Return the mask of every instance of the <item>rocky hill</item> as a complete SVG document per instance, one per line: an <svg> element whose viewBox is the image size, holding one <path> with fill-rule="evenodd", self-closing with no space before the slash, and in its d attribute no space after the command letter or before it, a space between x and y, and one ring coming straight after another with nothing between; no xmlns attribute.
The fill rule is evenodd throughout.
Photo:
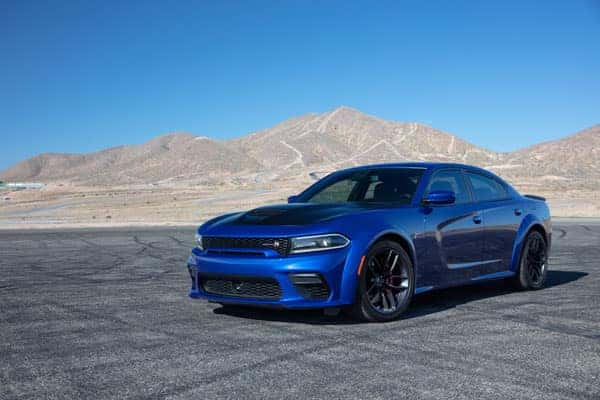
<svg viewBox="0 0 600 400"><path fill-rule="evenodd" d="M342 107L320 114L309 114L288 120L268 129L252 133L236 140L220 141L184 133L162 136L141 145L122 146L88 154L42 154L19 163L0 174L0 180L32 180L46 182L68 181L76 184L119 185L173 181L192 181L202 184L217 184L225 181L247 183L292 175L305 175L313 171L328 171L352 165L412 160L449 161L473 164L489 168L517 183L550 184L557 187L568 185L595 189L600 181L600 124L557 141L543 143L511 153L496 153L467 142L456 136L419 123L392 122L368 115L348 107Z"/></svg>
<svg viewBox="0 0 600 400"><path fill-rule="evenodd" d="M196 136L186 133L175 133L156 138L142 145L121 146L89 154L44 154L22 161L0 174L6 180L33 180L46 182L65 181L83 184L102 185L118 185L136 183L153 183L167 180L188 179L196 178L201 182L210 183L219 176L244 173L258 170L262 166L252 158L224 143L200 136Z"/></svg>
<svg viewBox="0 0 600 400"><path fill-rule="evenodd" d="M506 155L506 164L499 168L496 172L519 181L540 179L554 187L583 187L597 191L600 187L600 124L599 124L559 140L541 143Z"/></svg>

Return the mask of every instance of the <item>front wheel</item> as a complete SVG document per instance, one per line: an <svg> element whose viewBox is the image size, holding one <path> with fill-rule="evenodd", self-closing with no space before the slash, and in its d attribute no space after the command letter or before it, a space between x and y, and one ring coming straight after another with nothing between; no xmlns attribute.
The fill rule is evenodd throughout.
<svg viewBox="0 0 600 400"><path fill-rule="evenodd" d="M381 241L372 246L365 257L365 261L360 271L357 297L352 309L352 315L361 320L377 322L390 321L398 318L408 309L414 292L415 278L414 268L411 259L403 248L398 243L391 241Z"/></svg>
<svg viewBox="0 0 600 400"><path fill-rule="evenodd" d="M548 252L546 242L542 234L536 231L532 231L528 235L525 240L520 257L518 274L515 278L516 286L521 289L541 289L545 284L547 273L547 266Z"/></svg>

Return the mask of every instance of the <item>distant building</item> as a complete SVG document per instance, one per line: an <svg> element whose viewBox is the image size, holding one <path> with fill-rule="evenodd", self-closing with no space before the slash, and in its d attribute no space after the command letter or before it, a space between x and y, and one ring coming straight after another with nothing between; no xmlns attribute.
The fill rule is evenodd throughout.
<svg viewBox="0 0 600 400"><path fill-rule="evenodd" d="M18 190L29 189L40 189L46 186L42 183L24 182L10 182L6 183L2 182L3 187L2 185L1 187Z"/></svg>

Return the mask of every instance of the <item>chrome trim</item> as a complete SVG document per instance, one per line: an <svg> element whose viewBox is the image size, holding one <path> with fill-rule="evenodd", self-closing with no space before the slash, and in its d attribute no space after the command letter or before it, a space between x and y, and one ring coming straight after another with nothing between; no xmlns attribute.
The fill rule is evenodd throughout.
<svg viewBox="0 0 600 400"><path fill-rule="evenodd" d="M471 262L448 264L448 268L451 269L455 269L468 268L476 266L490 264L500 262L503 260L499 259L495 259L493 260L486 260Z"/></svg>

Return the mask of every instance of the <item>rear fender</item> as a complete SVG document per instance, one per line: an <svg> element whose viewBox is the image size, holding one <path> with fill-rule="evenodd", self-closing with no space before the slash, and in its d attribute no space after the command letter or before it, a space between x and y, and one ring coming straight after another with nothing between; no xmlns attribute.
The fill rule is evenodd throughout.
<svg viewBox="0 0 600 400"><path fill-rule="evenodd" d="M545 232L545 236L548 241L548 233L544 225L544 222L540 218L533 214L528 214L523 219L517 233L513 247L511 263L510 270L514 272L518 271L520 255L523 246L528 233L530 232L533 227L537 226Z"/></svg>

